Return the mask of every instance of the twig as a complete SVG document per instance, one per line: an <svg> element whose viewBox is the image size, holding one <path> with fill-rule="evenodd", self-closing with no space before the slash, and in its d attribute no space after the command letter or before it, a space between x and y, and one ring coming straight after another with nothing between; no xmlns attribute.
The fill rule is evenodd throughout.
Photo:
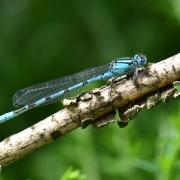
<svg viewBox="0 0 180 180"><path fill-rule="evenodd" d="M0 143L0 165L4 167L12 163L25 156L44 145L52 142L59 137L79 127L85 127L89 124L92 124L96 127L101 127L110 122L114 117L115 109L119 109L122 121L120 121L120 126L126 125L129 119L131 119L138 113L141 108L150 107L156 104L165 97L179 97L179 95L171 85L174 81L180 80L180 54L176 55L158 63L151 65L147 69L140 72L136 83L130 78L129 80L121 79L113 83L113 85L108 85L80 95L70 100L64 100L64 109L63 109L32 126L22 131L7 138Z"/></svg>

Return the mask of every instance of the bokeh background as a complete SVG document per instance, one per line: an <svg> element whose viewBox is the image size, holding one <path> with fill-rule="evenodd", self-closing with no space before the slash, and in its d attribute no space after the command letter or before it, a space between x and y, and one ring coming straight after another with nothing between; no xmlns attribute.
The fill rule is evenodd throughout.
<svg viewBox="0 0 180 180"><path fill-rule="evenodd" d="M101 0L59 0L46 0L42 1L32 0L0 0L0 113L2 114L13 109L11 98L13 94L17 90L33 84L77 72L93 66L100 65L109 62L114 58L124 56L130 56L137 52L141 52L147 55L149 62L155 62L179 53L180 31L180 0L162 0L154 1L150 0L138 1L117 1L113 0L109 1ZM135 120L130 123L126 129L119 129L118 126L113 124L101 129L93 129L91 126L84 130L79 129L72 132L53 143L44 147L3 170L0 176L0 180L22 180L26 179L41 180L47 180L68 179L64 177L75 168L82 176L75 179L102 180L115 180L119 179L128 180L139 180L150 179L167 180L171 179L176 180L180 179L180 102L176 99L175 101L159 105L152 109L142 111ZM30 126L58 110L60 106L57 102L56 104L32 110L10 121L0 125L0 138L1 140Z"/></svg>

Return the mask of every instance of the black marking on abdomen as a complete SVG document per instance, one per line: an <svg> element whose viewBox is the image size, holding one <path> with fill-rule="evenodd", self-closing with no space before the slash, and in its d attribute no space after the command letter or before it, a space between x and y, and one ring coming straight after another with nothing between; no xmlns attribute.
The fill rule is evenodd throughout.
<svg viewBox="0 0 180 180"><path fill-rule="evenodd" d="M29 110L30 109L35 107L37 105L34 103L29 105L28 106Z"/></svg>
<svg viewBox="0 0 180 180"><path fill-rule="evenodd" d="M26 107L24 107L19 110L23 111L29 109ZM29 107L29 106L28 105L28 107Z"/></svg>
<svg viewBox="0 0 180 180"><path fill-rule="evenodd" d="M45 101L49 101L53 98L51 96L47 96L46 98L45 96Z"/></svg>
<svg viewBox="0 0 180 180"><path fill-rule="evenodd" d="M86 82L83 82L82 86L86 86L84 85L88 84L88 81L84 81Z"/></svg>
<svg viewBox="0 0 180 180"><path fill-rule="evenodd" d="M68 93L70 90L69 89L65 89L64 92L64 94Z"/></svg>
<svg viewBox="0 0 180 180"><path fill-rule="evenodd" d="M14 110L14 114L18 115L19 114L24 111L28 110L29 107L25 107L24 105L24 107L15 111Z"/></svg>

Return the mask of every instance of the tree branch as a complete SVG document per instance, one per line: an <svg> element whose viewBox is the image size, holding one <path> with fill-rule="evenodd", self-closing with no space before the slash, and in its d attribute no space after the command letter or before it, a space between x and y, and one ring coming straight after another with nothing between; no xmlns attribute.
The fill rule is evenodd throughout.
<svg viewBox="0 0 180 180"><path fill-rule="evenodd" d="M174 56L150 66L145 70L140 71L136 84L131 78L127 79L118 78L112 85L107 85L82 94L72 99L63 101L64 109L63 109L32 126L22 131L7 138L0 143L0 165L4 167L12 163L25 156L44 145L52 142L59 137L81 126L83 128L92 123L94 127L101 127L109 123L114 119L115 109L119 109L121 120L119 123L120 127L127 125L128 121L136 116L139 111L143 108L150 108L163 100L165 101L170 98L179 98L179 94L172 85L173 82L180 80L180 53Z"/></svg>

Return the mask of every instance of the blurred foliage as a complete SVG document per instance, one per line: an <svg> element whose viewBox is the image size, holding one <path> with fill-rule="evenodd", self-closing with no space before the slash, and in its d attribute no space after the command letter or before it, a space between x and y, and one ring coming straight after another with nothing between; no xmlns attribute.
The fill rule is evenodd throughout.
<svg viewBox="0 0 180 180"><path fill-rule="evenodd" d="M87 178L78 171L80 170L74 170L71 166L70 169L69 167L63 175L64 176L59 179L61 180L84 180Z"/></svg>
<svg viewBox="0 0 180 180"><path fill-rule="evenodd" d="M180 30L180 0L164 0L154 1L150 0L138 1L120 1L90 0L92 1L72 0L46 0L42 1L28 0L0 0L0 80L1 84L0 93L0 114L4 113L13 108L11 101L11 97L15 91L29 85L67 75L94 66L106 63L119 56L130 56L137 52L141 52L147 55L150 62L154 62L171 56L179 52ZM180 179L180 102L178 100L164 104L161 104L153 109L141 112L136 119L129 124L124 130L113 124L101 129L94 129L90 127L84 130L79 129L72 132L53 143L33 153L27 157L6 168L2 171L0 179L5 180L19 180L23 179L52 180L60 179L66 172L68 167L72 166L79 171L74 170L77 176L85 173L86 179L93 180L107 179L139 180L150 179L167 180L171 179L176 180ZM10 135L18 132L41 120L59 109L59 103L56 104L32 110L9 122L0 125L1 140ZM74 173L70 170L69 175Z"/></svg>

